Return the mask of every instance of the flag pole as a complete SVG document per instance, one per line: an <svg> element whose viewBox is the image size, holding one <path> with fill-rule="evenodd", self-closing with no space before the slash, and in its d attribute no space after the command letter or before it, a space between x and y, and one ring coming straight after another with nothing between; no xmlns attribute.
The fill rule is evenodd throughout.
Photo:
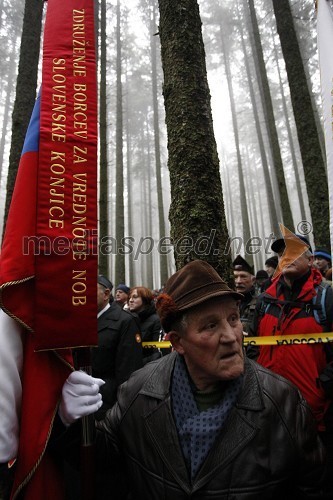
<svg viewBox="0 0 333 500"><path fill-rule="evenodd" d="M80 462L81 467L80 470L80 491L82 500L93 500L94 496L95 480L95 425L94 414L82 417L81 453ZM91 352L89 347L84 347L75 350L78 367L79 369L84 371L91 376L92 373L91 358Z"/></svg>

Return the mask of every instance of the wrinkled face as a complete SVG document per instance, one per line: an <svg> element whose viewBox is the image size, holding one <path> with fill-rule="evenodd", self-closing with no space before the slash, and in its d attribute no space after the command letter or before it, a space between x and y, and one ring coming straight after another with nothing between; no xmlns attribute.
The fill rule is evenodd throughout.
<svg viewBox="0 0 333 500"><path fill-rule="evenodd" d="M249 273L245 271L240 271L234 270L235 287L237 292L242 293L246 293L250 291L253 286L255 279L255 277Z"/></svg>
<svg viewBox="0 0 333 500"><path fill-rule="evenodd" d="M244 357L242 343L243 339L242 326L239 315L238 303L232 298L217 297L195 307L186 314L186 325L183 332L170 332L170 339L175 349L183 356L192 379L199 390L212 389L217 382L237 378L244 370Z"/></svg>
<svg viewBox="0 0 333 500"><path fill-rule="evenodd" d="M129 297L129 301L128 302L130 311L136 312L140 312L143 308L143 304L142 299L139 295L138 296L137 289L133 289Z"/></svg>
<svg viewBox="0 0 333 500"><path fill-rule="evenodd" d="M328 270L330 266L328 261L325 259L321 257L318 256L314 258L314 266L322 272L324 272Z"/></svg>
<svg viewBox="0 0 333 500"><path fill-rule="evenodd" d="M123 291L118 289L116 292L116 297L115 295L116 302L121 303L119 304L124 304L126 303L128 298L128 294L127 294Z"/></svg>
<svg viewBox="0 0 333 500"><path fill-rule="evenodd" d="M282 263L283 268L282 273L287 279L292 280L298 279L305 275L309 270L312 266L313 262L313 255L307 255L304 253L294 261L286 264L285 266L283 263L283 258L282 253L279 253L279 264Z"/></svg>

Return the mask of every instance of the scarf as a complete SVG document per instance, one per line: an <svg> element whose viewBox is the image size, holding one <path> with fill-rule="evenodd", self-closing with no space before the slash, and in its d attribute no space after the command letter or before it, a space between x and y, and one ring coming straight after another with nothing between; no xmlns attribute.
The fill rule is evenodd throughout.
<svg viewBox="0 0 333 500"><path fill-rule="evenodd" d="M242 375L236 379L227 382L225 390L221 394L221 399L219 403L204 411L200 412L197 407L191 385L191 383L183 357L179 355L176 360L172 380L171 394L172 398L172 403L176 424L181 446L188 469L193 480L213 445L217 437L224 425L236 401L242 385L243 377Z"/></svg>

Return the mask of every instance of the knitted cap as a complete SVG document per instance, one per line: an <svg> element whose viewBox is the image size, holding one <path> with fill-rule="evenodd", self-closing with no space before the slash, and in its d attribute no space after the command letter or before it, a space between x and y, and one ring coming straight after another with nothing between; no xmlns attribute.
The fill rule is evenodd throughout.
<svg viewBox="0 0 333 500"><path fill-rule="evenodd" d="M124 284L120 284L116 287L116 291L119 290L120 290L127 294L128 295L130 291L130 288Z"/></svg>
<svg viewBox="0 0 333 500"><path fill-rule="evenodd" d="M331 255L328 250L324 249L316 249L314 253L315 258L316 257L320 257L324 259L330 263L331 263Z"/></svg>

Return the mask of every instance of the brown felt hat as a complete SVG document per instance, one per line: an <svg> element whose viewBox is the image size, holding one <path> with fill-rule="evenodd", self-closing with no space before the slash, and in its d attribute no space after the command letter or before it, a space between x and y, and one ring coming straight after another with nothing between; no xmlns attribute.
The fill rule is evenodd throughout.
<svg viewBox="0 0 333 500"><path fill-rule="evenodd" d="M166 283L164 289L164 293L157 298L156 304L156 308L161 320L162 325L165 332L170 331L172 324L180 318L184 311L215 297L222 296L229 296L237 300L243 299L243 295L238 293L231 289L227 285L220 276L210 264L201 260L196 260L189 263L170 277Z"/></svg>

